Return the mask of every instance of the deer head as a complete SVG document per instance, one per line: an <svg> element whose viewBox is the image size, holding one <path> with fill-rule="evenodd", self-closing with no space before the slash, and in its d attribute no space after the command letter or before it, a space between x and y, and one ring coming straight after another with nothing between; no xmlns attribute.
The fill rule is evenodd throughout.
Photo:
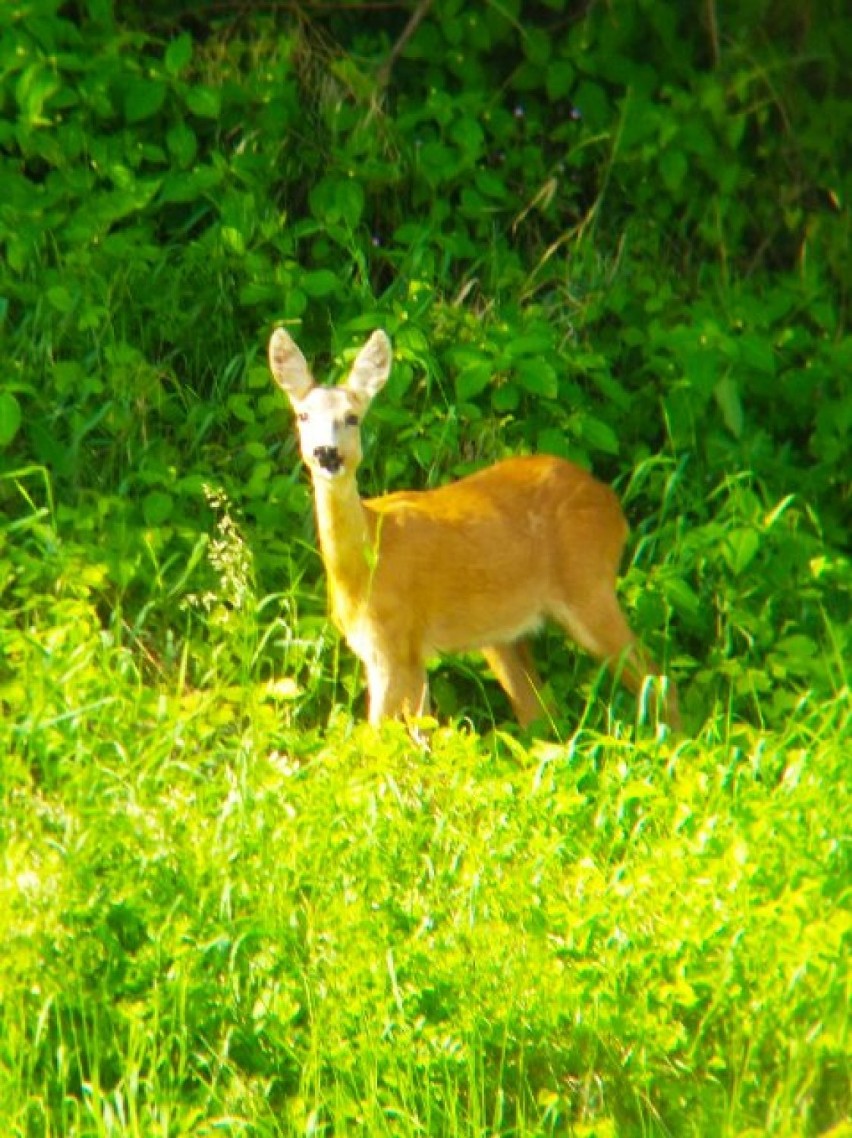
<svg viewBox="0 0 852 1138"><path fill-rule="evenodd" d="M371 401L386 382L390 372L392 353L390 340L382 330L374 332L357 355L347 379L340 385L332 387L319 386L315 383L303 354L287 332L279 328L272 335L269 346L269 362L273 377L288 397L296 415L302 456L314 479L332 479L353 475L361 459L360 426Z"/></svg>

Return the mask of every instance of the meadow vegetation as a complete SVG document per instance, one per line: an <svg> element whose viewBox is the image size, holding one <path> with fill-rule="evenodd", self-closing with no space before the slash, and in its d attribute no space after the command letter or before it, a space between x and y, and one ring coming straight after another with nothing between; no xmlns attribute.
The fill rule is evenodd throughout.
<svg viewBox="0 0 852 1138"><path fill-rule="evenodd" d="M841 1L682 5L515 0L373 5L7 0L0 8L0 324L4 369L0 392L0 1121L13 1138L164 1138L380 1135L433 1138L852 1135L850 1005L849 425L852 342L848 331L852 22ZM496 685L474 658L441 663L432 680L438 718L426 753L398 725L364 726L362 676L328 624L308 486L297 457L288 410L268 375L264 346L275 321L286 321L307 355L334 377L375 326L394 339L394 374L367 421L364 492L437 485L508 454L549 451L588 465L618 488L633 528L621 592L635 628L679 683L687 730L676 737L555 633L537 646L557 715L546 733L518 732Z"/></svg>

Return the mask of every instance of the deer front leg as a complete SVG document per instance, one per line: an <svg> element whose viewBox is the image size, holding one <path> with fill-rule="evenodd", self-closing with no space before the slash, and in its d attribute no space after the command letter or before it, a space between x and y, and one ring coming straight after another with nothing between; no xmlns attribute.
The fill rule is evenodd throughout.
<svg viewBox="0 0 852 1138"><path fill-rule="evenodd" d="M425 667L419 662L404 662L384 654L376 656L366 663L369 700L369 722L376 727L385 718L420 717L428 712L428 685Z"/></svg>

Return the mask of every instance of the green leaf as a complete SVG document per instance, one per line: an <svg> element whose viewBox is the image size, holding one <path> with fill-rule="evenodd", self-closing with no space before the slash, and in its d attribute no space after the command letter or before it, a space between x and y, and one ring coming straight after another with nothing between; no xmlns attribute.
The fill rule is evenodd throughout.
<svg viewBox="0 0 852 1138"><path fill-rule="evenodd" d="M164 102L167 90L166 85L163 81L138 78L133 78L126 86L124 96L124 114L126 122L130 124L141 122L154 116L160 109Z"/></svg>
<svg viewBox="0 0 852 1138"><path fill-rule="evenodd" d="M518 382L523 389L532 394L548 399L555 399L558 394L558 379L554 367L545 361L528 359L519 361L515 366L513 370Z"/></svg>
<svg viewBox="0 0 852 1138"><path fill-rule="evenodd" d="M495 411L502 413L507 413L516 410L520 402L520 393L517 385L510 382L506 382L495 388L492 395L492 405Z"/></svg>
<svg viewBox="0 0 852 1138"><path fill-rule="evenodd" d="M161 525L171 516L174 506L174 501L171 495L163 491L153 491L146 495L143 501L143 513L146 524L153 526Z"/></svg>
<svg viewBox="0 0 852 1138"><path fill-rule="evenodd" d="M665 150L660 157L660 171L664 185L671 192L675 192L681 187L688 170L688 162L686 156L680 150Z"/></svg>
<svg viewBox="0 0 852 1138"><path fill-rule="evenodd" d="M574 101L583 121L595 130L604 128L609 122L611 113L606 94L600 85L584 79L578 86Z"/></svg>
<svg viewBox="0 0 852 1138"><path fill-rule="evenodd" d="M209 190L218 185L222 179L222 174L216 169L210 166L199 166L190 171L167 175L163 180L160 196L160 200L167 202L190 202L205 196Z"/></svg>
<svg viewBox="0 0 852 1138"><path fill-rule="evenodd" d="M550 59L552 44L552 37L550 33L541 28L527 27L523 40L524 51L528 60L537 67L544 67Z"/></svg>
<svg viewBox="0 0 852 1138"><path fill-rule="evenodd" d="M61 86L60 78L51 70L45 69L39 62L27 68L21 75L15 87L15 97L21 111L22 118L30 125L47 125L47 120L43 116L44 105Z"/></svg>
<svg viewBox="0 0 852 1138"><path fill-rule="evenodd" d="M329 177L322 178L313 188L309 195L311 211L316 218L327 223L344 223L354 228L360 221L365 202L363 189L360 183L353 178Z"/></svg>
<svg viewBox="0 0 852 1138"><path fill-rule="evenodd" d="M727 533L721 547L723 556L732 573L737 576L744 572L751 564L757 554L760 544L760 536L753 528L741 527Z"/></svg>
<svg viewBox="0 0 852 1138"><path fill-rule="evenodd" d="M474 118L468 117L460 119L451 126L449 135L453 142L457 144L468 160L476 159L482 152L484 141L484 133L481 126Z"/></svg>
<svg viewBox="0 0 852 1138"><path fill-rule="evenodd" d="M221 109L221 95L217 89L206 86L197 86L189 89L186 95L186 105L195 116L215 119L219 116Z"/></svg>
<svg viewBox="0 0 852 1138"><path fill-rule="evenodd" d="M74 298L68 288L63 285L55 285L46 290L46 297L50 306L62 313L67 314L73 310L75 302Z"/></svg>
<svg viewBox="0 0 852 1138"><path fill-rule="evenodd" d="M235 417L242 423L249 424L255 422L255 413L253 401L245 393L240 392L230 395L227 401L228 408Z"/></svg>
<svg viewBox="0 0 852 1138"><path fill-rule="evenodd" d="M538 432L536 439L536 451L570 459L574 457L570 441L562 431L555 427L547 427Z"/></svg>
<svg viewBox="0 0 852 1138"><path fill-rule="evenodd" d="M233 252L242 255L246 252L246 243L244 235L239 229L233 226L223 226L221 230L222 241L225 246Z"/></svg>
<svg viewBox="0 0 852 1138"><path fill-rule="evenodd" d="M341 283L339 274L329 269L318 269L303 275L300 279L300 284L305 293L310 297L319 298L328 296L338 290Z"/></svg>
<svg viewBox="0 0 852 1138"><path fill-rule="evenodd" d="M615 432L608 424L590 415L584 415L581 420L580 434L582 439L591 448L611 454L618 454L620 449L619 441Z"/></svg>
<svg viewBox="0 0 852 1138"><path fill-rule="evenodd" d="M524 333L511 339L507 344L505 349L507 358L514 360L524 357L537 357L541 354L552 349L553 343L553 335L549 328L539 328Z"/></svg>
<svg viewBox="0 0 852 1138"><path fill-rule="evenodd" d="M664 591L666 598L675 610L687 616L697 616L701 609L701 602L699 597L685 581L677 577L669 577L664 584Z"/></svg>
<svg viewBox="0 0 852 1138"><path fill-rule="evenodd" d="M8 446L16 436L22 421L22 413L20 405L16 397L11 392L0 392L0 447Z"/></svg>
<svg viewBox="0 0 852 1138"><path fill-rule="evenodd" d="M182 33L167 46L164 60L167 71L174 76L178 76L186 67L192 58L193 44L191 36L187 33Z"/></svg>
<svg viewBox="0 0 852 1138"><path fill-rule="evenodd" d="M166 133L166 143L169 152L179 166L186 168L192 164L196 156L198 143L195 133L184 123L180 122L171 127Z"/></svg>
<svg viewBox="0 0 852 1138"><path fill-rule="evenodd" d="M547 68L546 75L546 88L548 96L552 101L567 97L574 86L575 78L575 72L572 64L564 60L550 62Z"/></svg>
<svg viewBox="0 0 852 1138"><path fill-rule="evenodd" d="M743 338L739 343L739 359L744 366L766 375L774 375L776 371L776 359L774 347L771 341L768 337L757 335L751 335Z"/></svg>
<svg viewBox="0 0 852 1138"><path fill-rule="evenodd" d="M469 365L460 370L455 379L456 393L460 401L466 401L476 396L486 389L491 381L493 373L492 365L485 361Z"/></svg>
<svg viewBox="0 0 852 1138"><path fill-rule="evenodd" d="M714 397L720 409L726 426L735 438L740 438L743 432L744 424L744 415L737 383L730 377L725 377L716 384L714 390Z"/></svg>

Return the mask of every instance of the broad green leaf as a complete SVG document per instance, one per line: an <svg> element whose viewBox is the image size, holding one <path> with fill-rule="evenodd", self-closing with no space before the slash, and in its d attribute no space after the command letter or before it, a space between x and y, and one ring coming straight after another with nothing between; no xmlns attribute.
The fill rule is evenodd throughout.
<svg viewBox="0 0 852 1138"><path fill-rule="evenodd" d="M496 387L493 392L491 397L493 409L500 413L507 413L516 410L520 402L520 392L516 384L509 382L505 382Z"/></svg>
<svg viewBox="0 0 852 1138"><path fill-rule="evenodd" d="M714 389L714 396L721 411L725 424L734 437L738 438L742 436L744 425L744 415L739 393L739 388L735 380L728 376L718 382Z"/></svg>
<svg viewBox="0 0 852 1138"><path fill-rule="evenodd" d="M328 269L318 269L300 276L300 286L309 297L319 298L330 295L339 289L341 285L341 279L338 273Z"/></svg>
<svg viewBox="0 0 852 1138"><path fill-rule="evenodd" d="M664 590L666 598L676 611L680 611L689 616L695 616L700 612L701 606L700 598L682 578L676 577L668 577L664 583Z"/></svg>
<svg viewBox="0 0 852 1138"><path fill-rule="evenodd" d="M186 104L189 110L198 117L213 118L218 118L221 110L221 95L217 88L206 86L196 86L189 89L186 95Z"/></svg>
<svg viewBox="0 0 852 1138"><path fill-rule="evenodd" d="M187 167L192 164L196 156L198 143L195 133L183 122L179 122L167 130L166 139L168 150L179 166Z"/></svg>
<svg viewBox="0 0 852 1138"><path fill-rule="evenodd" d="M152 117L160 110L163 105L167 91L166 84L160 80L134 78L127 84L124 94L124 114L127 124L134 124Z"/></svg>
<svg viewBox="0 0 852 1138"><path fill-rule="evenodd" d="M42 115L44 105L59 89L61 85L60 79L54 71L46 68L39 62L25 69L15 85L15 96L23 119L31 125L47 125Z"/></svg>
<svg viewBox="0 0 852 1138"><path fill-rule="evenodd" d="M481 169L476 172L474 180L475 187L484 197L503 202L509 195L509 189L504 179L486 169Z"/></svg>
<svg viewBox="0 0 852 1138"><path fill-rule="evenodd" d="M10 392L0 392L0 447L8 446L16 436L22 421L22 413L20 405L15 395Z"/></svg>
<svg viewBox="0 0 852 1138"><path fill-rule="evenodd" d="M308 305L308 301L306 292L294 287L289 287L283 293L281 303L280 316L291 320L301 317L304 313Z"/></svg>
<svg viewBox="0 0 852 1138"><path fill-rule="evenodd" d="M683 361L685 373L691 385L707 399L716 384L719 371L719 356L717 351L709 345L691 345L683 350Z"/></svg>
<svg viewBox="0 0 852 1138"><path fill-rule="evenodd" d="M193 44L191 36L187 33L183 33L169 43L165 53L165 65L168 72L174 76L178 76L186 67L192 58Z"/></svg>
<svg viewBox="0 0 852 1138"><path fill-rule="evenodd" d="M553 335L549 328L537 328L539 329L523 333L510 339L505 348L505 353L508 359L514 360L527 356L537 357L546 352L550 351L553 345Z"/></svg>
<svg viewBox="0 0 852 1138"><path fill-rule="evenodd" d="M227 403L230 412L240 421L247 424L255 422L255 413L253 401L244 393L238 392L229 396Z"/></svg>
<svg viewBox="0 0 852 1138"><path fill-rule="evenodd" d="M546 89L549 98L553 100L564 98L571 92L575 82L575 71L573 65L564 59L548 63L546 74Z"/></svg>
<svg viewBox="0 0 852 1138"><path fill-rule="evenodd" d="M578 86L574 100L579 114L586 123L594 129L600 129L606 126L610 119L611 111L607 96L602 87L596 83L588 80L583 80Z"/></svg>
<svg viewBox="0 0 852 1138"><path fill-rule="evenodd" d="M160 196L160 200L168 202L190 202L205 196L209 190L218 185L222 179L220 171L211 166L199 166L189 171L171 174L167 175L163 180Z"/></svg>
<svg viewBox="0 0 852 1138"><path fill-rule="evenodd" d="M484 361L463 367L457 374L455 378L455 389L459 400L466 401L476 396L486 389L491 381L494 372L490 363Z"/></svg>
<svg viewBox="0 0 852 1138"><path fill-rule="evenodd" d="M538 67L544 67L550 59L552 46L552 35L542 28L528 27L523 38L524 53L529 61Z"/></svg>
<svg viewBox="0 0 852 1138"><path fill-rule="evenodd" d="M328 223L343 223L353 228L359 224L364 207L364 192L360 183L353 178L327 177L320 180L312 189L309 196L311 211L316 218Z"/></svg>
<svg viewBox="0 0 852 1138"><path fill-rule="evenodd" d="M536 451L551 454L565 458L576 458L576 453L572 447L570 439L560 430L554 427L546 427L538 433L536 440Z"/></svg>
<svg viewBox="0 0 852 1138"><path fill-rule="evenodd" d="M240 303L248 306L274 303L280 295L280 286L273 282L267 281L256 281L248 280L238 292Z"/></svg>
<svg viewBox="0 0 852 1138"><path fill-rule="evenodd" d="M245 486L245 493L250 497L258 497L266 495L268 491L270 479L273 473L274 468L272 463L268 461L263 461L255 464L248 481Z"/></svg>
<svg viewBox="0 0 852 1138"><path fill-rule="evenodd" d="M241 231L237 228L233 226L222 226L221 233L223 243L227 248L236 253L241 255L246 252L246 241Z"/></svg>
<svg viewBox="0 0 852 1138"><path fill-rule="evenodd" d="M74 298L68 288L63 285L55 285L46 290L46 297L50 306L62 313L68 313L73 310L75 302Z"/></svg>
<svg viewBox="0 0 852 1138"><path fill-rule="evenodd" d="M684 153L678 150L665 150L660 157L660 170L663 182L666 188L671 192L677 191L682 184L688 170L688 162Z"/></svg>
<svg viewBox="0 0 852 1138"><path fill-rule="evenodd" d="M484 144L484 132L479 123L474 118L466 117L454 123L449 132L450 138L464 151L466 156L470 159L477 157L481 152Z"/></svg>
<svg viewBox="0 0 852 1138"><path fill-rule="evenodd" d="M744 366L767 375L774 375L776 371L776 356L774 346L769 336L755 334L743 337L738 343L740 360Z"/></svg>
<svg viewBox="0 0 852 1138"><path fill-rule="evenodd" d="M542 360L527 359L519 361L512 370L522 388L531 394L540 396L546 399L555 399L558 394L558 380L556 372L552 365Z"/></svg>
<svg viewBox="0 0 852 1138"><path fill-rule="evenodd" d="M582 439L590 448L612 454L618 454L620 449L619 440L614 430L606 423L590 415L584 415L581 419L580 435Z"/></svg>
<svg viewBox="0 0 852 1138"><path fill-rule="evenodd" d="M143 501L143 514L147 525L155 526L161 525L171 516L174 506L174 501L171 495L165 492L157 490L147 494Z"/></svg>
<svg viewBox="0 0 852 1138"><path fill-rule="evenodd" d="M721 547L722 553L732 573L737 576L744 572L752 563L760 547L760 536L753 528L741 527L727 533Z"/></svg>

